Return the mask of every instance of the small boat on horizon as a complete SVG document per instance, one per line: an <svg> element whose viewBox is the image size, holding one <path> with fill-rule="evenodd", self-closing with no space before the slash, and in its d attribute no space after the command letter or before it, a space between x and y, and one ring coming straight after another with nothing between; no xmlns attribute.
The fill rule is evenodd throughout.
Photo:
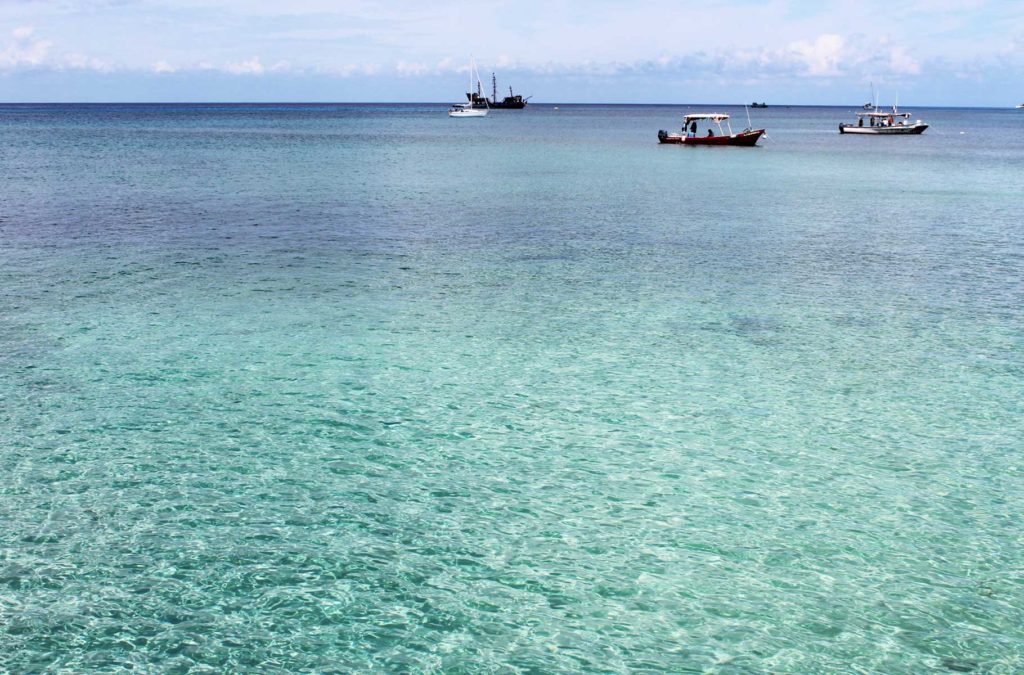
<svg viewBox="0 0 1024 675"><path fill-rule="evenodd" d="M873 81L870 85L871 96L871 100L863 105L862 108L864 110L873 110L877 107L876 98L875 92L873 86Z"/></svg>
<svg viewBox="0 0 1024 675"><path fill-rule="evenodd" d="M766 102L756 103L758 102L753 102L750 106L751 108L762 109L768 108L768 104Z"/></svg>
<svg viewBox="0 0 1024 675"><path fill-rule="evenodd" d="M485 98L483 109L475 108L472 101L465 103L457 103L452 105L448 112L448 117L467 118L485 117L489 112ZM478 90L480 85L479 73L477 72L474 60L471 57L469 69L469 85L472 90L474 82L474 74L476 74L476 79Z"/></svg>
<svg viewBox="0 0 1024 675"><path fill-rule="evenodd" d="M1024 109L1024 103L1023 103L1016 105L1016 109Z"/></svg>
<svg viewBox="0 0 1024 675"><path fill-rule="evenodd" d="M765 134L765 129L754 129L749 127L738 134L731 130L730 115L721 113L700 113L685 115L681 133L670 133L664 130L659 130L658 134L659 144L710 145L754 146L761 136ZM705 120L715 124L719 130L717 135L712 128L708 128L707 135L702 136L698 134L698 123ZM724 121L727 127L721 126Z"/></svg>

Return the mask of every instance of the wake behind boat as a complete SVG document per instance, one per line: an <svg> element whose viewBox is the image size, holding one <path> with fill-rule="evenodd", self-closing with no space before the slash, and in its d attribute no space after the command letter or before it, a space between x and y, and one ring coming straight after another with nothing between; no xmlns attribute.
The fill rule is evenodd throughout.
<svg viewBox="0 0 1024 675"><path fill-rule="evenodd" d="M663 129L658 132L659 143L668 144L754 146L766 130L748 128L739 133L733 133L729 115L720 113L698 113L684 116L681 133L669 133ZM707 121L716 125L718 130L717 134L709 127L706 135L700 135L698 128L698 122ZM727 127L721 126L724 121Z"/></svg>

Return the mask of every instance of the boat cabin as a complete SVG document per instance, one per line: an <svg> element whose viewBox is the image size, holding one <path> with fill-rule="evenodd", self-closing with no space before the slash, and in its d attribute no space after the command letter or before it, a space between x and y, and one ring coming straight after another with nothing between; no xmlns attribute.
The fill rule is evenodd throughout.
<svg viewBox="0 0 1024 675"><path fill-rule="evenodd" d="M873 127L890 127L894 126L905 125L907 120L911 117L911 113L903 112L894 112L872 111L870 112L861 112L855 113L858 119L857 126L861 127L865 126L864 119L868 119L868 126Z"/></svg>

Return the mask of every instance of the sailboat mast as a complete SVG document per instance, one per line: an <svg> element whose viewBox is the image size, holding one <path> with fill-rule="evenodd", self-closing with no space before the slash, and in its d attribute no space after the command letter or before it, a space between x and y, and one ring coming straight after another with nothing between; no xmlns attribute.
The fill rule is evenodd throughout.
<svg viewBox="0 0 1024 675"><path fill-rule="evenodd" d="M494 72L492 72L492 103L496 103L497 99L496 88L496 77Z"/></svg>

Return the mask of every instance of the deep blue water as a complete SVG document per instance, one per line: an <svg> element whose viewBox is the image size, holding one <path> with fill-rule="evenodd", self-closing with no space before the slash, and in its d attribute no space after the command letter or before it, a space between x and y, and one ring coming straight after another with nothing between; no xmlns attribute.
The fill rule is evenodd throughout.
<svg viewBox="0 0 1024 675"><path fill-rule="evenodd" d="M772 108L750 112L769 137L753 149L658 146L657 129L677 129L686 111L726 111L746 127L744 109L715 106L537 106L469 120L448 119L443 105L1 105L0 118L0 671L207 670L438 672L1021 672L1024 659L1024 110L908 109L933 126L919 138L840 137L853 108Z"/></svg>

